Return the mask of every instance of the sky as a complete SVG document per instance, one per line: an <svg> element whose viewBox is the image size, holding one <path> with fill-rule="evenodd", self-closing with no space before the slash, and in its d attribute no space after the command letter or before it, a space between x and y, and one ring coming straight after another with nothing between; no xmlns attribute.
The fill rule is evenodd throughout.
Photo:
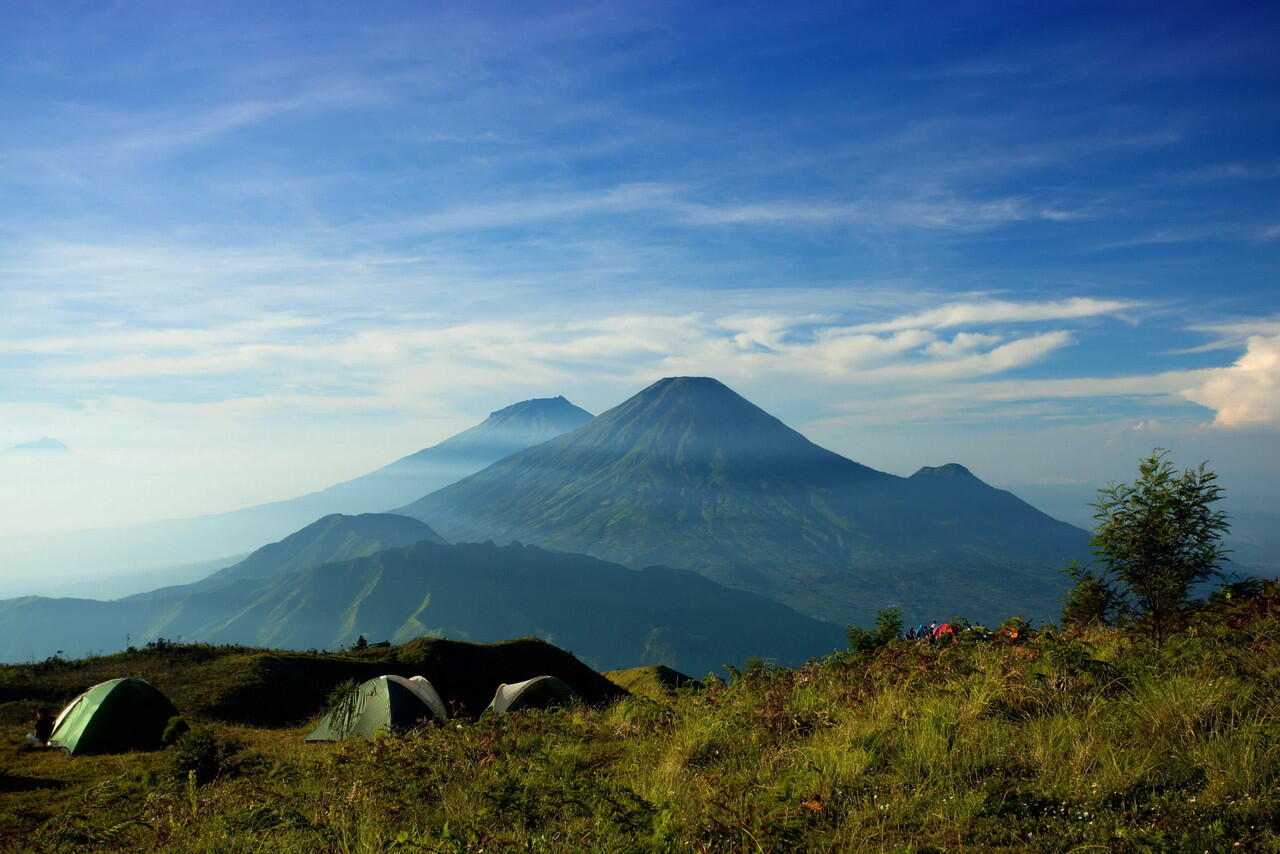
<svg viewBox="0 0 1280 854"><path fill-rule="evenodd" d="M210 513L295 495L363 473L449 436L515 400L560 394L598 413L665 375L713 375L824 446L895 474L954 460L1076 522L1097 487L1134 476L1138 457L1163 446L1179 466L1209 461L1241 514L1273 514L1280 500L1280 8L1275 3L776 3L4 2L0 15L0 538ZM67 444L69 452L4 451L45 437Z"/></svg>

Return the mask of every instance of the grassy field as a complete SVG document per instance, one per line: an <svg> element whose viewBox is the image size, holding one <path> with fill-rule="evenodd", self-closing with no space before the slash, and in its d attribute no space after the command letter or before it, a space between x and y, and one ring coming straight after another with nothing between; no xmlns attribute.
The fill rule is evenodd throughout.
<svg viewBox="0 0 1280 854"><path fill-rule="evenodd" d="M16 725L0 747L0 851L304 852L655 851L1132 852L1280 851L1280 591L1272 585L1208 609L1160 650L1136 632L1104 628L1073 639L1057 634L941 645L897 641L869 655L839 655L795 670L758 666L722 681L569 709L453 723L342 745L302 743L305 726L270 728L216 723L211 782L189 770L192 746L118 756L78 757L23 746Z"/></svg>

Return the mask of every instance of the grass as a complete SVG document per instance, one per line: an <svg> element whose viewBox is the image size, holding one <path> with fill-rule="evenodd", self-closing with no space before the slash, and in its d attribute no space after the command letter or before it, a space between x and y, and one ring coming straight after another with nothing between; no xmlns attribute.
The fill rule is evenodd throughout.
<svg viewBox="0 0 1280 854"><path fill-rule="evenodd" d="M1079 637L930 645L896 641L870 655L840 655L793 670L758 665L724 682L558 710L462 721L342 745L302 743L305 727L215 726L217 738L243 745L214 781L204 786L171 773L174 751L80 758L20 746L14 736L0 747L0 851L298 852L663 851L718 852L1103 852L1280 851L1280 590L1271 584L1256 595L1217 605L1159 650L1135 632L1104 628Z"/></svg>

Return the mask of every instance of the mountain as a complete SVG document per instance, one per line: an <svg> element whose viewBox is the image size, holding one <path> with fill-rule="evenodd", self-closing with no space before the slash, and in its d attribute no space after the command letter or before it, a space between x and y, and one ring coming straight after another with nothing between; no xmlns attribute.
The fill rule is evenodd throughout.
<svg viewBox="0 0 1280 854"><path fill-rule="evenodd" d="M62 442L52 438L44 437L38 440L13 446L8 449L9 452L35 452L70 453L70 448Z"/></svg>
<svg viewBox="0 0 1280 854"><path fill-rule="evenodd" d="M192 639L205 624L225 619L267 579L324 563L369 555L385 548L401 546L421 541L444 542L427 524L401 515L367 514L352 517L335 514L320 519L280 541L259 548L239 562L192 583L161 588L112 601L77 598L24 597L0 601L0 660L12 661L46 657L62 650L75 654L123 648L130 641L139 644L161 637Z"/></svg>
<svg viewBox="0 0 1280 854"><path fill-rule="evenodd" d="M373 515L325 518L200 583L154 591L113 602L33 597L0 602L0 660L43 658L58 649L74 653L123 647L127 633L135 645L160 637L296 649L329 648L353 644L359 636L401 642L424 635L487 642L525 635L539 637L567 648L598 669L658 663L699 673L757 656L794 664L842 645L842 629L803 616L782 605L754 594L728 589L690 571L651 567L640 572L585 556L560 554L522 545L443 544L426 525L405 517ZM371 551L374 536L414 538L414 544ZM360 556L287 572L305 561L363 551Z"/></svg>
<svg viewBox="0 0 1280 854"><path fill-rule="evenodd" d="M95 567L97 577L147 569L166 570L176 565L224 559L250 551L263 543L277 540L321 517L335 513L383 512L445 485L510 454L550 439L589 420L592 415L560 397L524 401L491 413L485 421L438 444L415 453L368 474L307 495L220 514L53 537L34 537L0 544L0 563L26 566L29 577L58 574L83 574L85 566ZM140 582L133 590L155 586Z"/></svg>
<svg viewBox="0 0 1280 854"><path fill-rule="evenodd" d="M243 579L261 579L303 570L324 563L362 557L385 549L407 545L421 541L445 542L430 526L418 520L396 514L361 514L357 516L330 514L277 542L262 546L238 563L220 570L194 583L160 589L127 597L131 601L170 599L193 592L215 589Z"/></svg>
<svg viewBox="0 0 1280 854"><path fill-rule="evenodd" d="M330 513L383 512L453 482L513 453L549 440L590 420L592 414L559 397L525 400L491 413L485 421L434 446L424 449L368 474L298 498L265 506L289 512L304 521Z"/></svg>
<svg viewBox="0 0 1280 854"><path fill-rule="evenodd" d="M908 619L947 618L957 614L988 620L1019 613L1043 618L1057 613L1063 584L1057 572L1069 558L1087 555L1085 532L1053 519L1005 491L990 487L957 464L922 469L908 479L877 471L818 446L712 378L682 377L663 379L577 429L510 457L395 511L427 521L450 541L520 541L567 552L580 552L635 567L661 563L693 569L725 585L772 597L814 617L841 622L868 622L879 608L901 604Z"/></svg>
<svg viewBox="0 0 1280 854"><path fill-rule="evenodd" d="M569 650L599 670L639 664L664 664L700 674L757 655L794 664L842 645L842 629L810 619L768 599L723 587L691 571L656 567L636 571L581 555L554 553L526 545L462 544L449 546L423 542L345 562L327 564L280 578L256 592L247 605L228 619L202 627L196 635L215 643L247 643L294 648L323 647L352 643L359 634L399 642L427 634L483 643L514 636L536 636Z"/></svg>

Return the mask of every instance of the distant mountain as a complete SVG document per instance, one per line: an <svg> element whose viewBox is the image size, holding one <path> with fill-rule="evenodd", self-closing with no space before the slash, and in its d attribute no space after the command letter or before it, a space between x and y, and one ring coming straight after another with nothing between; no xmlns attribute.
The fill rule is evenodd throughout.
<svg viewBox="0 0 1280 854"><path fill-rule="evenodd" d="M444 542L426 523L392 514L332 515L318 520L278 542L261 547L237 563L191 583L165 587L113 601L78 598L25 597L0 601L0 660L13 661L42 658L61 650L76 655L123 648L128 640L138 645L160 637L193 639L206 624L227 619L267 579L319 565L328 561L349 559L420 541Z"/></svg>
<svg viewBox="0 0 1280 854"><path fill-rule="evenodd" d="M170 599L198 591L215 589L243 579L261 579L299 571L328 562L348 560L372 554L382 550L427 541L443 544L444 540L428 525L418 520L396 514L363 514L356 516L331 514L276 542L261 547L239 562L216 572L194 583L160 589L127 597L131 601Z"/></svg>
<svg viewBox="0 0 1280 854"><path fill-rule="evenodd" d="M9 452L17 452L21 453L28 452L63 453L70 453L70 448L59 440L47 437L44 437L38 440L13 446L8 449Z"/></svg>
<svg viewBox="0 0 1280 854"><path fill-rule="evenodd" d="M434 446L424 449L368 474L295 499L264 506L288 511L304 521L330 513L354 513L387 511L477 471L500 459L553 438L590 420L592 414L559 397L525 400L491 413L485 421Z"/></svg>
<svg viewBox="0 0 1280 854"><path fill-rule="evenodd" d="M557 554L529 546L481 544L444 545L430 540L287 574L255 577L228 572L221 586L197 584L111 602L30 597L0 602L0 656L7 660L45 657L55 648L78 654L90 649L117 649L128 632L136 645L158 637L300 649L350 645L358 636L402 642L423 635L486 642L517 636L536 636L568 649L598 669L658 663L699 674L757 656L792 664L839 647L844 639L841 628L805 617L764 597L728 589L690 571L653 567L638 572L581 555ZM286 561L309 550L329 535L325 524L300 548L276 550Z"/></svg>
<svg viewBox="0 0 1280 854"><path fill-rule="evenodd" d="M907 479L876 471L816 445L712 378L665 378L576 430L512 456L396 511L427 521L450 541L520 541L569 552L580 552L636 567L659 563L691 568L725 585L770 596L815 617L841 622L870 620L878 609L899 603L909 619L966 616L983 620L1018 613L1041 617L1056 614L1063 586L1058 571L1069 558L1087 555L1086 532L1051 518L1007 492L990 487L958 464L923 469Z"/></svg>
<svg viewBox="0 0 1280 854"><path fill-rule="evenodd" d="M438 444L415 453L368 474L297 498L250 507L228 513L52 537L31 538L25 544L6 543L0 560L25 566L32 574L81 572L86 565L95 567L101 575L207 561L245 553L264 543L277 540L321 517L335 513L351 514L386 511L474 472L507 455L542 442L589 421L592 415L560 397L524 401L491 413L485 421ZM146 589L145 582L134 589Z"/></svg>

